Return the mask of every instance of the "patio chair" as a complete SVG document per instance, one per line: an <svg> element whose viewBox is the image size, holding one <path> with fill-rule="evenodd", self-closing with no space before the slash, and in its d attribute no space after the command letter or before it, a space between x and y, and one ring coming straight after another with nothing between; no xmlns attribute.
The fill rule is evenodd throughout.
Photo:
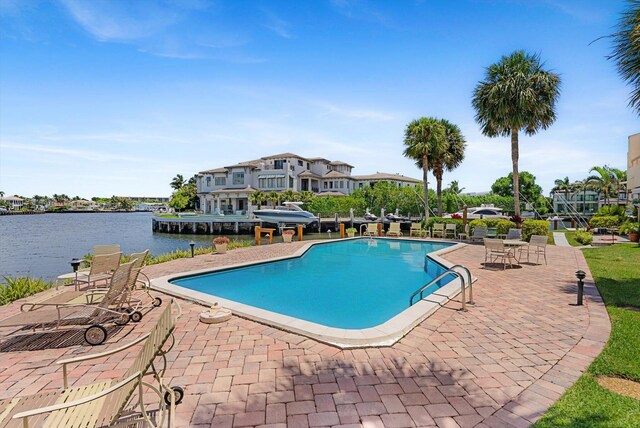
<svg viewBox="0 0 640 428"><path fill-rule="evenodd" d="M367 223L367 227L366 228L362 234L362 236L378 236L378 223Z"/></svg>
<svg viewBox="0 0 640 428"><path fill-rule="evenodd" d="M95 290L104 294L98 303L91 303L73 302L69 303L51 302L26 303L21 306L21 312L0 321L0 327L29 327L35 332L38 327L44 330L70 326L87 326L84 335L86 342L92 345L102 344L107 338L108 333L103 325L112 322L117 325L124 325L131 320L135 322L142 320L142 314L139 310L131 313L126 311L129 298L129 291L128 286L132 272L133 262L120 265L112 277L110 287L104 291ZM21 332L22 328L10 334Z"/></svg>
<svg viewBox="0 0 640 428"><path fill-rule="evenodd" d="M142 307L147 308L147 305L142 306L142 300L141 295L144 295L143 298L149 298L151 307L159 307L162 303L162 298L152 295L150 291L150 280L148 276L141 271L149 253L149 249L143 252L137 253L133 253L129 256L129 260L134 262L133 269L133 273L128 285L130 290L130 301L129 305L131 310L135 311Z"/></svg>
<svg viewBox="0 0 640 428"><path fill-rule="evenodd" d="M506 269L507 262L512 269L511 257L514 257L513 253L510 248L505 247L504 243L501 239L484 238L485 254L485 261L484 259L485 268L487 263L497 263L499 259L503 265L503 270Z"/></svg>
<svg viewBox="0 0 640 428"><path fill-rule="evenodd" d="M547 264L546 255L547 240L548 240L547 236L543 235L532 235L528 244L528 245L520 247L519 252L520 250L519 257L521 260L522 253L526 251L527 259L527 263L529 260L530 254L532 250L536 256L536 264L539 264L539 258L541 254L544 257L545 265Z"/></svg>
<svg viewBox="0 0 640 428"><path fill-rule="evenodd" d="M388 231L386 232L386 236L394 236L398 237L403 236L403 235L400 228L400 223L391 223L390 222Z"/></svg>
<svg viewBox="0 0 640 428"><path fill-rule="evenodd" d="M63 389L39 393L34 395L11 398L0 401L0 426L22 427L26 428L44 426L66 428L105 426L137 426L145 424L151 427L161 427L168 418L168 426L173 428L175 406L181 402L184 392L181 387L168 387L165 378L167 363L166 355L174 345L173 335L175 328L176 317L172 311L174 306L179 307L172 302L164 310L155 326L150 332L126 345L106 352L57 361L62 365L63 377ZM118 379L101 381L90 385L69 386L68 366L78 363L107 357L116 354L122 353L123 359L131 353L130 348L143 343L125 374ZM145 402L155 395L157 399L157 414L154 421L145 408L151 403ZM162 359L162 369L158 370L159 364L154 363L158 358ZM169 349L162 350L171 338Z"/></svg>
<svg viewBox="0 0 640 428"><path fill-rule="evenodd" d="M432 230L431 236L436 238L438 234L440 238L444 238L445 236L445 224L443 223L434 223Z"/></svg>
<svg viewBox="0 0 640 428"><path fill-rule="evenodd" d="M489 238L497 238L497 228L488 227L487 229L486 236Z"/></svg>
<svg viewBox="0 0 640 428"><path fill-rule="evenodd" d="M91 262L91 266L89 271L79 271L76 279L75 280L75 286L77 290L82 285L95 285L100 282L104 282L106 284L111 277L113 272L119 267L122 253L120 252L110 254L96 255Z"/></svg>
<svg viewBox="0 0 640 428"><path fill-rule="evenodd" d="M487 237L487 227L485 226L478 226L474 228L473 233L470 237L470 241L473 242L476 240L481 240L479 241L485 240L483 239Z"/></svg>
<svg viewBox="0 0 640 428"><path fill-rule="evenodd" d="M120 245L118 244L110 244L108 245L95 245L93 248L93 255L95 256L100 255L111 254L119 252L121 252Z"/></svg>
<svg viewBox="0 0 640 428"><path fill-rule="evenodd" d="M420 237L424 237L426 233L426 231L422 228L422 224L419 222L417 223L411 223L410 232L410 237L415 236Z"/></svg>
<svg viewBox="0 0 640 428"><path fill-rule="evenodd" d="M451 237L455 239L457 235L457 225L453 223L448 223L446 224L445 233L445 237L448 237L450 233L451 235Z"/></svg>
<svg viewBox="0 0 640 428"><path fill-rule="evenodd" d="M506 238L508 240L522 240L522 230L520 229L514 228L510 228L507 233Z"/></svg>

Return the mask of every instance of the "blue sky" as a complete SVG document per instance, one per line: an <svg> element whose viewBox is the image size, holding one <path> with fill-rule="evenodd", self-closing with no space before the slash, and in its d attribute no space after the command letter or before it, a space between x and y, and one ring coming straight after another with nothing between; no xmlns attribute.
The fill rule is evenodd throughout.
<svg viewBox="0 0 640 428"><path fill-rule="evenodd" d="M532 172L547 192L555 179L569 175L571 180L585 178L591 166L607 164L626 169L627 136L638 132L638 117L627 108L629 88L618 78L613 63L605 58L612 46L608 39L591 42L612 32L625 2L613 0L587 1L556 0L394 1L214 1L192 0L138 1L4 1L0 3L0 191L24 195L66 193L72 196L169 195L169 180L178 172L188 177L198 171L282 152L345 161L356 166L353 173L395 172L419 178L420 171L402 155L404 127L420 115L442 117L459 124L468 142L466 160L457 170L444 176L445 185L455 179L468 191L483 191L511 170L509 138L484 138L474 120L470 94L487 66L518 48L540 54L547 67L560 74L563 82L556 123L549 129L520 140L520 169Z"/></svg>

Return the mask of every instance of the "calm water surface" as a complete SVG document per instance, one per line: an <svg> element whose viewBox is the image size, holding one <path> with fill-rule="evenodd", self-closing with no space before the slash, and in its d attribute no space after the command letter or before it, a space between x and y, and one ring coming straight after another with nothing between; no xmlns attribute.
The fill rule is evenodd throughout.
<svg viewBox="0 0 640 428"><path fill-rule="evenodd" d="M55 214L0 216L0 276L26 275L51 279L61 274L71 271L69 262L72 258L81 257L91 252L94 245L119 243L122 251L127 254L148 249L156 255L173 251L177 249L189 249L189 242L193 239L197 246L210 246L212 236L196 235L154 234L151 228L152 213L67 213ZM247 236L241 236L242 239L251 239Z"/></svg>

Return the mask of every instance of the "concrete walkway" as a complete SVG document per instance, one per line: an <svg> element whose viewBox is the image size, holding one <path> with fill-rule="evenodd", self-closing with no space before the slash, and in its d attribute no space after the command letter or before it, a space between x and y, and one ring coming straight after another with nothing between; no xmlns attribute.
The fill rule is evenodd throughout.
<svg viewBox="0 0 640 428"><path fill-rule="evenodd" d="M567 240L565 234L561 232L553 232L554 241L556 246L565 247L571 247L571 246Z"/></svg>
<svg viewBox="0 0 640 428"><path fill-rule="evenodd" d="M547 247L548 265L525 264L507 270L482 268L483 246L468 246L444 256L452 262L467 265L478 279L474 286L475 304L466 313L458 312L459 302L450 302L391 347L343 350L236 316L224 324L207 325L197 322L203 307L189 302L180 302L185 313L178 321L175 346L169 354L168 383L187 387L185 400L178 408L176 425L198 427L286 426L385 427L437 426L444 427L525 427L538 419L582 373L601 350L611 331L608 316L580 251L556 246ZM73 346L27 351L12 350L4 344L0 353L0 399L59 388L63 385L57 359L112 349L138 337L151 329L159 311L153 310L138 324L130 324L103 346ZM237 249L222 255L207 255L148 267L147 273L154 276L213 265L220 266L276 254L293 253L299 243ZM125 357L108 357L101 363L88 362L69 368L73 384L85 384L100 379L112 379L122 375L136 352L131 352ZM584 306L574 306L576 289L574 273L578 268L587 272ZM0 319L19 310L20 301L0 308Z"/></svg>

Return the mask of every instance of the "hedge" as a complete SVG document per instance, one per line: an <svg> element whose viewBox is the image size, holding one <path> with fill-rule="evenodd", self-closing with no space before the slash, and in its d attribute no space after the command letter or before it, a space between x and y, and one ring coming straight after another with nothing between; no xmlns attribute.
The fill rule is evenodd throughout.
<svg viewBox="0 0 640 428"><path fill-rule="evenodd" d="M593 228L610 227L618 226L623 223L621 218L617 216L595 216L589 221L589 225Z"/></svg>
<svg viewBox="0 0 640 428"><path fill-rule="evenodd" d="M528 241L532 235L538 235L549 236L550 228L550 222L545 220L525 220L522 224L522 230L523 240Z"/></svg>
<svg viewBox="0 0 640 428"><path fill-rule="evenodd" d="M509 229L517 227L516 223L508 220L502 219L479 219L473 220L469 223L470 231L471 235L474 229L478 226L485 226L489 228L496 228L496 233L499 235L504 235L508 234Z"/></svg>
<svg viewBox="0 0 640 428"><path fill-rule="evenodd" d="M576 231L575 238L576 241L584 245L589 245L593 242L593 237L591 233L584 231Z"/></svg>

